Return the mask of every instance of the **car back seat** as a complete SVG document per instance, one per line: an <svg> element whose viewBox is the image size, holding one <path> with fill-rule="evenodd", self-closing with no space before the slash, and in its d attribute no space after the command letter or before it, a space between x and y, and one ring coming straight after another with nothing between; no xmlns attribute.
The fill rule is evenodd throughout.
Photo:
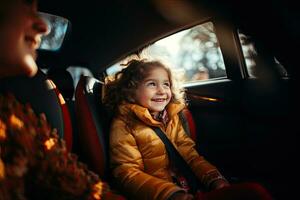
<svg viewBox="0 0 300 200"><path fill-rule="evenodd" d="M192 115L188 108L184 108L179 114L179 116L186 133L197 143L197 137L196 126Z"/></svg>
<svg viewBox="0 0 300 200"><path fill-rule="evenodd" d="M86 76L82 76L80 79L76 88L75 97L75 107L78 120L79 132L82 145L85 151L85 155L87 157L90 169L99 174L101 178L114 185L109 176L108 141L111 118L112 114L108 113L101 101L103 93L103 85L104 83L94 78ZM245 183L247 184L237 185L225 192L211 192L207 199L229 199L238 195L244 196L248 193L255 196L257 192L263 197L262 199L269 199L269 193L257 183ZM183 122L183 125L186 130L189 129L186 134L190 134L192 139L196 140L196 127L192 115L188 109L181 111L180 117ZM254 199L260 199L258 197Z"/></svg>
<svg viewBox="0 0 300 200"><path fill-rule="evenodd" d="M103 179L105 179L107 174L108 168L108 145L109 123L109 117L106 112L104 107L101 103L101 95L102 87L103 83L96 79L91 77L85 76L81 76L81 77L76 87L75 94L75 111L79 129L78 132L79 133L78 137L80 149L79 158L82 154L81 160L88 164L90 169L97 173Z"/></svg>
<svg viewBox="0 0 300 200"><path fill-rule="evenodd" d="M84 160L89 166L93 170L97 173L103 178L107 178L109 165L109 159L108 161L109 153L108 144L110 124L112 115L106 111L105 107L101 102L103 90L103 83L95 78L90 77L86 76L82 76L80 79L76 88L75 97L75 107L76 113L79 129L79 138L83 152L84 157L88 160ZM181 117L185 129L189 131L186 132L192 137L192 139L196 140L196 133L195 124L190 111L187 109L182 112Z"/></svg>
<svg viewBox="0 0 300 200"><path fill-rule="evenodd" d="M20 102L24 104L29 103L32 107L36 114L45 113L46 117L48 121L52 127L57 129L59 136L65 139L67 148L69 150L71 150L72 142L72 128L69 122L70 118L67 108L65 108L64 100L62 96L57 89L55 85L52 81L48 80L46 75L39 69L37 73L34 77L30 78L22 76L5 78L1 79L0 84L0 93L10 93L14 95Z"/></svg>

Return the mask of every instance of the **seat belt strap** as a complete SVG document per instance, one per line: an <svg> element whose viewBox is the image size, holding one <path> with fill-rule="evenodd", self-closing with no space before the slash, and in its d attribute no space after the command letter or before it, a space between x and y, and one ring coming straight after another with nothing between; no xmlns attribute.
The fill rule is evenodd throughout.
<svg viewBox="0 0 300 200"><path fill-rule="evenodd" d="M167 137L163 131L158 127L152 127L152 128L154 131L162 141L164 144L167 152L171 161L174 162L175 167L180 171L187 180L192 193L196 194L195 193L199 190L198 185L199 184L196 176L189 165L187 163L180 154L171 142Z"/></svg>

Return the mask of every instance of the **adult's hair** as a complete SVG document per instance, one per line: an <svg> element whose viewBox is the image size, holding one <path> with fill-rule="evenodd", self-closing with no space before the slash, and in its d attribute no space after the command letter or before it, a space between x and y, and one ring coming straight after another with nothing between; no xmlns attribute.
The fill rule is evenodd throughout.
<svg viewBox="0 0 300 200"><path fill-rule="evenodd" d="M168 75L170 83L171 93L172 93L171 102L180 102L185 103L183 89L178 87L178 85L170 69L165 65L159 61L155 60L156 61L147 61L146 59L140 60L134 59L125 64L126 67L119 72L115 74L111 81L108 78L105 88L105 94L103 100L103 102L107 107L113 111L116 111L118 106L123 103L135 103L135 93L142 81L148 76L152 69L157 68L161 68L165 69Z"/></svg>

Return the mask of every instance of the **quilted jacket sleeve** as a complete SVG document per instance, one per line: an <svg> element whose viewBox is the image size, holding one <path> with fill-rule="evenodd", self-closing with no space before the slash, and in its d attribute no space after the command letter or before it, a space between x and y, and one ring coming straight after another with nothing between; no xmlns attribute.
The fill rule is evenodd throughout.
<svg viewBox="0 0 300 200"><path fill-rule="evenodd" d="M120 120L116 120L113 124L111 130L110 141L110 145L111 163L113 171L113 175L121 185L128 195L134 199L154 199L158 200L160 199L164 200L171 196L174 192L183 190L174 184L158 178L152 176L144 172L144 168L142 156L139 150L134 137L126 128L126 124Z"/></svg>
<svg viewBox="0 0 300 200"><path fill-rule="evenodd" d="M217 174L221 175L215 166L214 166L207 161L205 159L203 156L199 155L195 148L195 144L193 140L186 134L183 127L179 121L178 125L179 124L177 133L178 133L176 141L177 148L179 152L191 167L194 172L202 183L209 188L209 184L210 184L212 180L210 178L212 174Z"/></svg>

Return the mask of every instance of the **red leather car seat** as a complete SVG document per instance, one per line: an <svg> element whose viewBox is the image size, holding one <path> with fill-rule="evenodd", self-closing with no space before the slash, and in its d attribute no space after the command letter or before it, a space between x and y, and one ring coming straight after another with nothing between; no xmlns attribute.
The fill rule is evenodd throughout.
<svg viewBox="0 0 300 200"><path fill-rule="evenodd" d="M66 143L67 149L70 151L72 151L73 138L73 130L72 125L71 118L70 114L69 109L64 98L55 84L52 80L48 79L48 80L52 86L55 93L57 97L58 102L60 106L63 120L64 123L63 126L64 127L63 132L64 133L63 137Z"/></svg>
<svg viewBox="0 0 300 200"><path fill-rule="evenodd" d="M181 121L186 133L196 142L197 140L196 127L192 114L189 110L188 108L184 108L179 114L179 118L180 116Z"/></svg>
<svg viewBox="0 0 300 200"><path fill-rule="evenodd" d="M65 125L64 127L65 139L69 149L73 148L72 149L73 152L74 150L74 145L73 139L74 141L73 135L77 135L76 130L77 130L75 117L74 104L74 100L73 98L75 89L74 88L74 81L72 77L71 73L64 68L52 67L54 68L50 68L47 72L47 77L52 81L51 83L59 99L63 115L63 117Z"/></svg>
<svg viewBox="0 0 300 200"><path fill-rule="evenodd" d="M104 107L101 103L101 95L102 87L103 83L96 79L91 77L86 76L82 76L79 81L76 88L75 93L75 111L78 124L78 137L80 149L80 152L83 156L83 161L87 163L90 169L99 174L101 178L105 178L107 174L108 166L108 146L109 126L110 122L109 116Z"/></svg>

